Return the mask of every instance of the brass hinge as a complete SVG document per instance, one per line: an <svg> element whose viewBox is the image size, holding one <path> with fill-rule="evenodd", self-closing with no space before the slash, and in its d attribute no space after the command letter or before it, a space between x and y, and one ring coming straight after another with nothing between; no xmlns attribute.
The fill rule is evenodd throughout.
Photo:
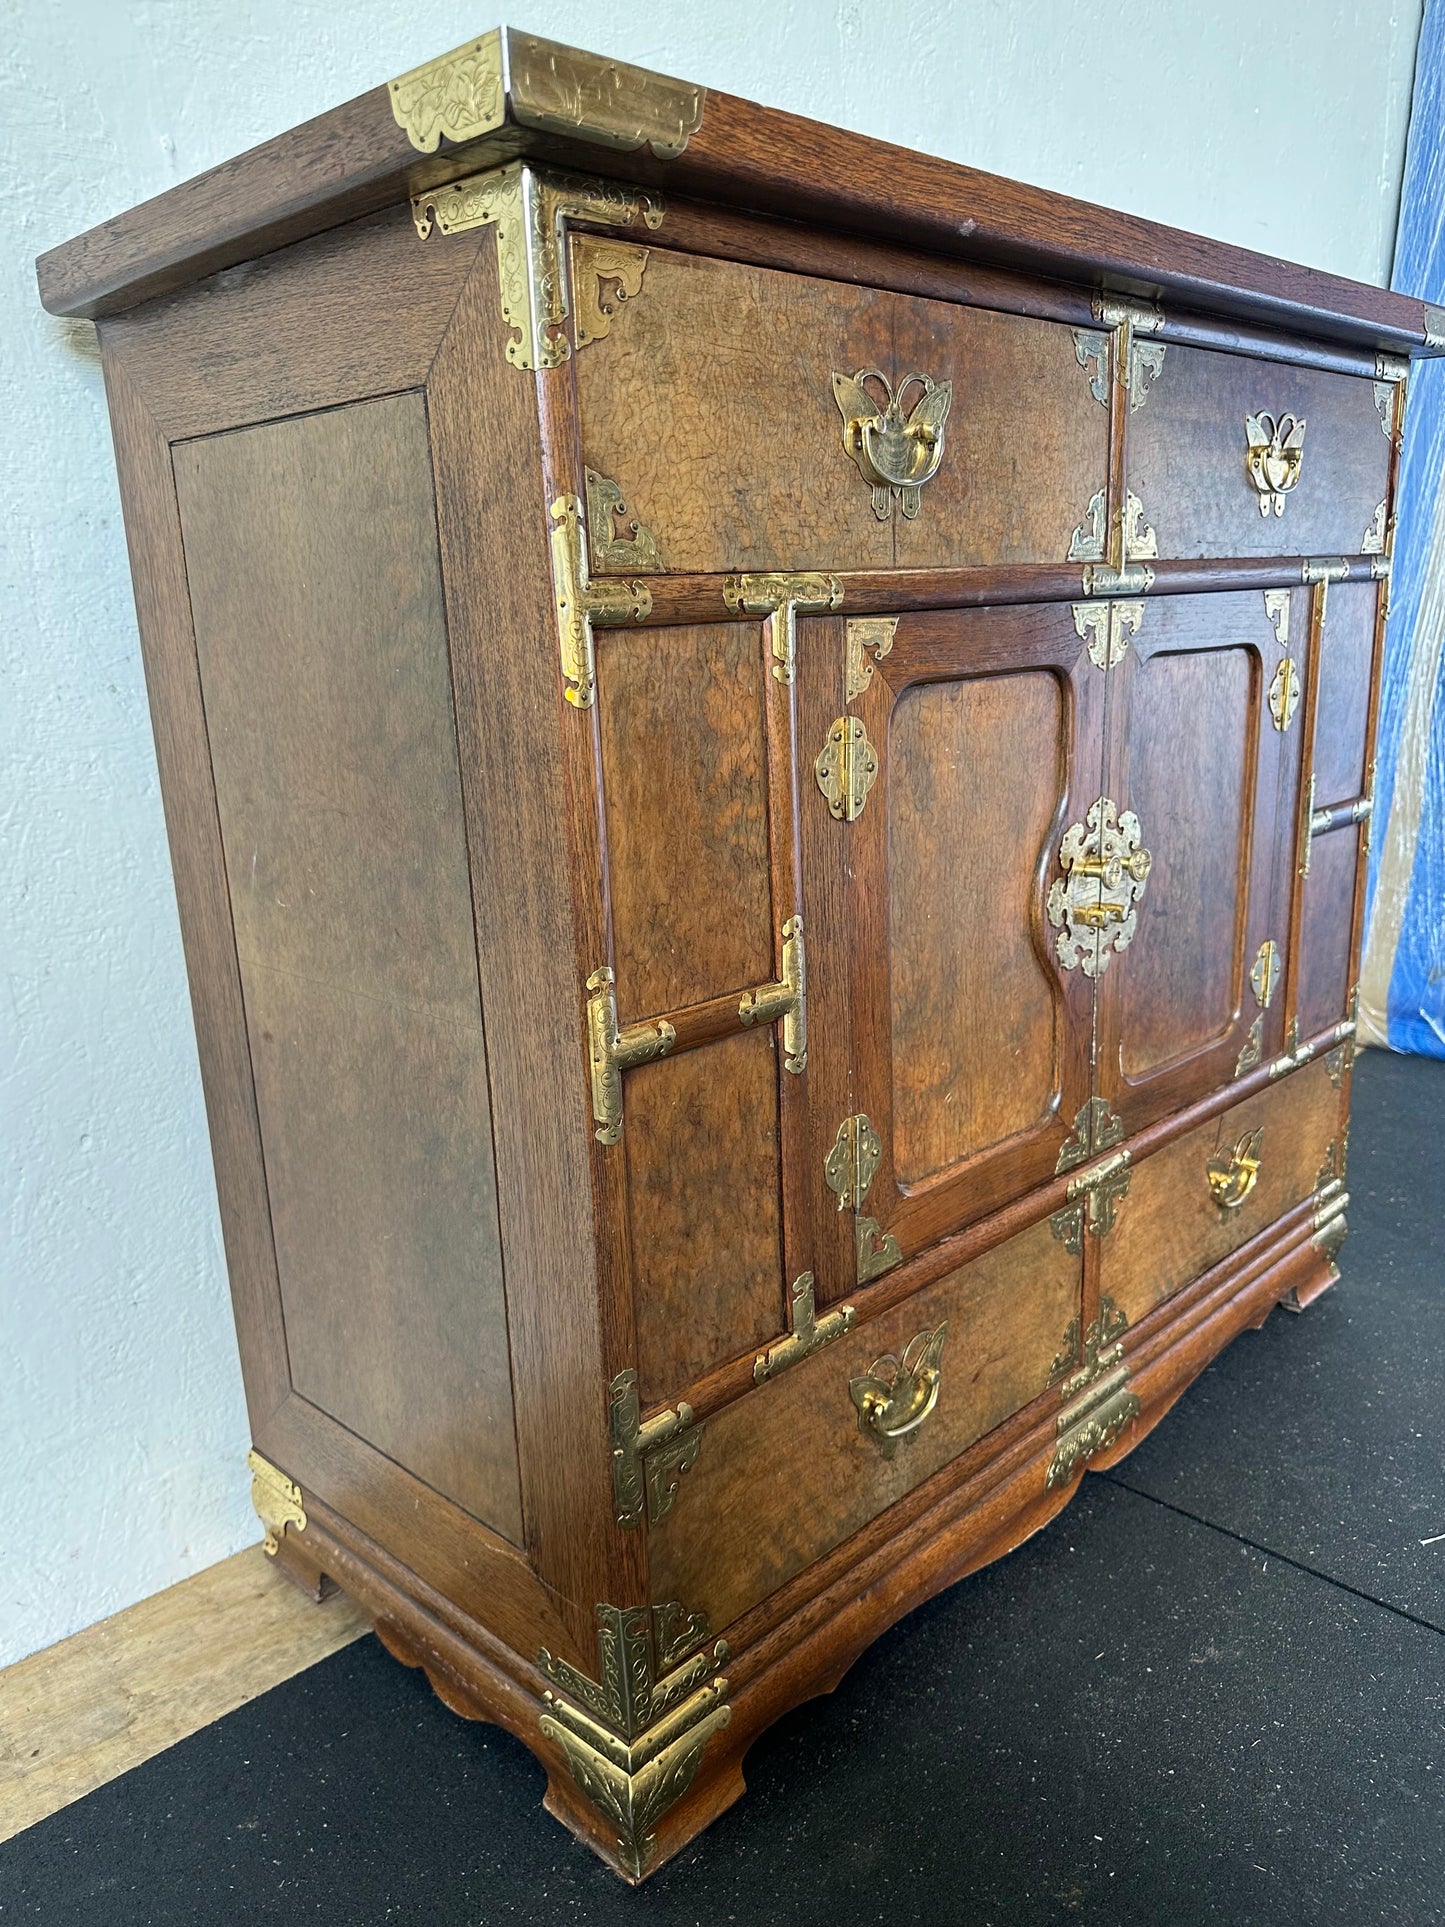
<svg viewBox="0 0 1445 1927"><path fill-rule="evenodd" d="M560 1747L580 1791L616 1829L619 1859L634 1878L640 1878L655 1850L654 1826L692 1783L708 1740L729 1723L728 1680L716 1672L731 1656L725 1640L717 1640L710 1653L699 1650L709 1636L706 1619L674 1602L650 1608L597 1607L599 1676L596 1680L542 1648L537 1667L559 1692L545 1692L540 1731Z"/></svg>
<svg viewBox="0 0 1445 1927"><path fill-rule="evenodd" d="M664 1019L645 1020L618 1029L614 973L604 966L587 977L586 1021L595 1137L604 1144L615 1144L620 1136L623 1116L621 1072L665 1055L676 1041L675 1028Z"/></svg>
<svg viewBox="0 0 1445 1927"><path fill-rule="evenodd" d="M844 1304L818 1318L815 1311L815 1275L810 1271L802 1273L792 1286L789 1307L789 1334L768 1347L755 1358L753 1375L756 1383L763 1382L845 1334L854 1324L856 1316L854 1306Z"/></svg>
<svg viewBox="0 0 1445 1927"><path fill-rule="evenodd" d="M851 823L860 817L869 794L878 776L878 756L862 721L855 716L843 715L833 721L824 745L814 761L815 778L832 816L837 820Z"/></svg>
<svg viewBox="0 0 1445 1927"><path fill-rule="evenodd" d="M1260 945L1250 971L1250 984L1260 1009L1267 1009L1271 1002L1280 977L1281 963L1279 948L1273 939L1267 939Z"/></svg>
<svg viewBox="0 0 1445 1927"><path fill-rule="evenodd" d="M782 1021L781 1037L785 1067L791 1074L801 1074L807 1065L806 965L802 917L793 916L782 925L780 980L750 989L741 998L738 1017L745 1027Z"/></svg>
<svg viewBox="0 0 1445 1927"><path fill-rule="evenodd" d="M1069 1182L1066 1193L1069 1203L1049 1219L1053 1234L1073 1256L1082 1254L1084 1232L1099 1238L1106 1236L1115 1223L1117 1206L1127 1195L1130 1185L1131 1152L1123 1147L1088 1169L1077 1173Z"/></svg>
<svg viewBox="0 0 1445 1927"><path fill-rule="evenodd" d="M615 1522L628 1527L640 1525L645 1511L649 1523L656 1524L671 1509L683 1474L696 1462L703 1426L695 1422L691 1408L685 1401L642 1422L636 1369L629 1368L616 1375L609 1388Z"/></svg>
<svg viewBox="0 0 1445 1927"><path fill-rule="evenodd" d="M824 1163L825 1182L838 1199L838 1211L851 1210L855 1215L855 1257L857 1282L861 1284L879 1277L903 1261L898 1239L891 1233L884 1233L875 1218L863 1214L862 1208L882 1157L881 1141L865 1112L844 1119Z"/></svg>
<svg viewBox="0 0 1445 1927"><path fill-rule="evenodd" d="M276 1556L280 1539L290 1526L299 1532L306 1530L307 1520L301 1488L254 1449L248 1451L246 1463L252 1474L251 1503L265 1529L264 1550L268 1556Z"/></svg>
<svg viewBox="0 0 1445 1927"><path fill-rule="evenodd" d="M1268 691L1268 705L1273 725L1278 733L1282 733L1287 730L1296 712L1301 692L1299 672L1291 656L1285 654L1279 661Z"/></svg>
<svg viewBox="0 0 1445 1927"><path fill-rule="evenodd" d="M812 573L744 573L726 577L723 589L724 601L731 615L761 617L770 620L774 678L785 685L794 681L796 657L796 614L830 613L842 605L844 593L842 582L835 574Z"/></svg>
<svg viewBox="0 0 1445 1927"><path fill-rule="evenodd" d="M1067 1403L1057 1419L1057 1445L1046 1476L1046 1489L1067 1481L1078 1464L1111 1445L1142 1409L1137 1395L1128 1389L1129 1369L1123 1361L1122 1337L1128 1320L1110 1298L1100 1300L1099 1316L1091 1323L1084 1337L1081 1364L1063 1380L1062 1391ZM1069 1353L1078 1331L1076 1320L1066 1338L1065 1353L1056 1359L1049 1383L1053 1384L1070 1361Z"/></svg>

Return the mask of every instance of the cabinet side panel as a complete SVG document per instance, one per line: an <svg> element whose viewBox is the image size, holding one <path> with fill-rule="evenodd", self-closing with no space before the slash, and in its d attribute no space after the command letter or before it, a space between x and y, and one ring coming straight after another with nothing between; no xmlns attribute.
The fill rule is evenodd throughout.
<svg viewBox="0 0 1445 1927"><path fill-rule="evenodd" d="M181 444L175 462L198 651L257 1095L293 1385L300 1394L490 1526L519 1542L521 1519L484 1040L424 404L410 393Z"/></svg>

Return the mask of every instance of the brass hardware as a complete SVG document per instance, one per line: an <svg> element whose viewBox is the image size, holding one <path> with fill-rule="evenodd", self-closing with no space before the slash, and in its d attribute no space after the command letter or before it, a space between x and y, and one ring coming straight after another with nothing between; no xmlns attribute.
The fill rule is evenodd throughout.
<svg viewBox="0 0 1445 1927"><path fill-rule="evenodd" d="M1067 1327L1063 1345L1053 1360L1045 1384L1048 1389L1059 1383L1079 1365L1082 1357L1080 1319L1076 1315Z"/></svg>
<svg viewBox="0 0 1445 1927"><path fill-rule="evenodd" d="M1388 555L1376 555L1371 558L1370 576L1372 580L1383 582L1387 585L1381 597L1382 615L1388 615L1389 594L1388 585L1392 570L1392 558ZM1393 529L1387 532L1387 542L1392 539Z"/></svg>
<svg viewBox="0 0 1445 1927"><path fill-rule="evenodd" d="M1370 523L1361 540L1361 554L1382 555L1386 552L1387 528L1386 516L1387 510L1386 501L1382 499L1375 510Z"/></svg>
<svg viewBox="0 0 1445 1927"><path fill-rule="evenodd" d="M628 569L649 572L662 571L665 566L651 531L630 515L619 484L589 468L585 470L589 561L602 569Z"/></svg>
<svg viewBox="0 0 1445 1927"><path fill-rule="evenodd" d="M644 621L652 609L652 594L643 582L618 578L591 578L581 502L571 493L560 496L552 504L551 552L561 667L566 700L577 708L591 708L595 698L595 663L594 624L613 625Z"/></svg>
<svg viewBox="0 0 1445 1927"><path fill-rule="evenodd" d="M1422 305L1423 313L1423 339L1426 347L1438 351L1445 350L1445 308L1425 301Z"/></svg>
<svg viewBox="0 0 1445 1927"><path fill-rule="evenodd" d="M1300 680L1297 668L1292 658L1286 654L1279 662L1268 691L1268 705L1274 726L1280 734L1287 729L1296 712L1300 696Z"/></svg>
<svg viewBox="0 0 1445 1927"><path fill-rule="evenodd" d="M1129 403L1131 412L1136 411L1144 405L1151 387L1162 371L1165 355L1165 343L1131 339L1128 362L1129 370Z"/></svg>
<svg viewBox="0 0 1445 1927"><path fill-rule="evenodd" d="M1350 563L1343 557L1312 557L1304 559L1301 565L1301 581L1306 586L1347 580L1350 573Z"/></svg>
<svg viewBox="0 0 1445 1927"><path fill-rule="evenodd" d="M1327 1195L1336 1187L1337 1181L1342 1181L1342 1174L1339 1168L1340 1150L1340 1143L1338 1139L1332 1139L1328 1145L1325 1157L1315 1179L1314 1190L1318 1198Z"/></svg>
<svg viewBox="0 0 1445 1927"><path fill-rule="evenodd" d="M506 115L506 89L504 81L500 31L494 30L389 82L389 92L394 119L417 150L434 154L443 138L456 143L470 141L503 126Z"/></svg>
<svg viewBox="0 0 1445 1927"><path fill-rule="evenodd" d="M802 918L794 915L783 924L781 943L781 980L750 989L741 998L738 1015L743 1026L763 1025L781 1021L785 1069L799 1075L806 1068L807 1046L806 999L806 968Z"/></svg>
<svg viewBox="0 0 1445 1927"><path fill-rule="evenodd" d="M1328 1165L1319 1175L1314 1207L1312 1241L1329 1260L1336 1277L1335 1260L1347 1234L1345 1215L1350 1201L1342 1175L1335 1175L1335 1162L1333 1154ZM1335 1153L1337 1147L1332 1144L1331 1153Z"/></svg>
<svg viewBox="0 0 1445 1927"><path fill-rule="evenodd" d="M1379 382L1392 384L1405 380L1409 370L1409 361L1407 357L1399 356L1382 351L1377 351L1375 362L1375 377Z"/></svg>
<svg viewBox="0 0 1445 1927"><path fill-rule="evenodd" d="M1105 558L1107 506L1105 490L1099 490L1090 498L1084 519L1073 531L1066 557L1069 561L1103 562Z"/></svg>
<svg viewBox="0 0 1445 1927"><path fill-rule="evenodd" d="M1073 1130L1060 1150L1055 1168L1056 1174L1060 1174L1116 1146L1122 1141L1124 1130L1122 1120L1110 1112L1106 1099L1093 1095L1075 1115Z"/></svg>
<svg viewBox="0 0 1445 1927"><path fill-rule="evenodd" d="M1118 816L1113 800L1102 797L1089 807L1084 824L1072 824L1060 842L1059 861L1065 875L1053 881L1047 901L1048 922L1059 931L1055 951L1064 970L1081 966L1091 980L1103 974L1114 951L1123 951L1133 939L1137 925L1136 903L1142 895L1152 864L1151 852L1140 847L1141 829L1137 816L1129 810Z"/></svg>
<svg viewBox="0 0 1445 1927"><path fill-rule="evenodd" d="M881 662L892 650L899 619L895 617L879 618L851 618L846 623L845 659L846 663L845 701L851 703L871 685L875 662ZM868 659L870 649L874 660Z"/></svg>
<svg viewBox="0 0 1445 1927"><path fill-rule="evenodd" d="M1090 563L1083 568L1081 580L1085 597L1124 595L1135 596L1145 594L1153 587L1155 572L1147 563L1131 562L1117 570L1108 564Z"/></svg>
<svg viewBox="0 0 1445 1927"><path fill-rule="evenodd" d="M1337 1090L1342 1088L1345 1076L1352 1066L1354 1054L1354 1045L1349 1039L1328 1053L1324 1060L1328 1076L1332 1086Z"/></svg>
<svg viewBox="0 0 1445 1927"><path fill-rule="evenodd" d="M843 419L842 445L871 489L873 510L878 520L888 521L896 504L906 519L913 519L919 512L921 488L937 473L944 454L944 432L952 400L952 382L936 383L928 376L915 372L904 377L896 391L886 375L876 369L860 369L850 376L834 372L832 378L834 397ZM904 415L903 397L916 385L921 391L909 414ZM887 397L881 408L864 383L877 381Z"/></svg>
<svg viewBox="0 0 1445 1927"><path fill-rule="evenodd" d="M650 1608L597 1607L599 1676L596 1680L543 1649L537 1656L537 1668L566 1698L548 1690L539 1723L543 1735L561 1747L578 1788L617 1829L619 1858L634 1878L640 1878L654 1850L656 1822L690 1787L708 1740L731 1721L727 1678L715 1675L731 1656L725 1640L717 1640L710 1654L695 1649L707 1639L706 1619L674 1603Z"/></svg>
<svg viewBox="0 0 1445 1927"><path fill-rule="evenodd" d="M1261 1127L1242 1134L1232 1146L1218 1148L1207 1161L1207 1176L1211 1197L1222 1212L1239 1208L1253 1191L1258 1179L1263 1131Z"/></svg>
<svg viewBox="0 0 1445 1927"><path fill-rule="evenodd" d="M1257 1066L1261 1060L1264 1016L1260 1011L1250 1027L1246 1040L1237 1058L1234 1076L1238 1078Z"/></svg>
<svg viewBox="0 0 1445 1927"><path fill-rule="evenodd" d="M1314 806L1316 778L1312 771L1307 783L1301 817L1301 855L1297 866L1299 877L1306 879L1310 876L1312 839L1315 832L1316 814Z"/></svg>
<svg viewBox="0 0 1445 1927"><path fill-rule="evenodd" d="M572 238L572 280L575 303L574 328L577 349L607 336L620 305L638 296L651 250L647 247L590 235L579 235Z"/></svg>
<svg viewBox="0 0 1445 1927"><path fill-rule="evenodd" d="M1375 406L1380 419L1382 431L1392 445L1398 445L1399 438L1396 431L1396 383L1387 379L1376 379L1373 384L1373 394Z"/></svg>
<svg viewBox="0 0 1445 1927"><path fill-rule="evenodd" d="M246 1463L252 1475L251 1503L265 1530L264 1551L269 1556L276 1557L281 1538L290 1526L303 1532L308 1524L300 1487L253 1449L248 1452Z"/></svg>
<svg viewBox="0 0 1445 1927"><path fill-rule="evenodd" d="M1098 1316L1091 1322L1084 1336L1079 1368L1063 1386L1064 1398L1070 1399L1115 1365L1122 1356L1121 1339L1128 1326L1128 1318L1109 1296L1101 1295Z"/></svg>
<svg viewBox="0 0 1445 1927"><path fill-rule="evenodd" d="M726 577L723 587L724 601L731 615L760 617L770 620L774 678L787 686L794 681L796 653L796 615L800 613L826 613L837 609L843 603L844 589L837 575L815 573L777 573L739 574Z"/></svg>
<svg viewBox="0 0 1445 1927"><path fill-rule="evenodd" d="M859 1431L876 1444L883 1459L893 1459L898 1441L920 1427L936 1407L941 1385L941 1358L947 1334L946 1321L934 1330L924 1330L911 1339L901 1357L888 1353L873 1362L866 1373L849 1380L849 1393L858 1414Z"/></svg>
<svg viewBox="0 0 1445 1927"><path fill-rule="evenodd" d="M1091 311L1095 320L1111 330L1127 323L1135 334L1155 334L1163 328L1164 318L1158 302L1132 298L1101 291L1094 294L1091 301Z"/></svg>
<svg viewBox="0 0 1445 1927"><path fill-rule="evenodd" d="M882 1156L882 1145L866 1113L859 1113L844 1119L824 1163L825 1182L838 1198L837 1210L851 1209L855 1215L855 1253L857 1282L862 1285L885 1273L902 1262L901 1248L893 1233L884 1233L876 1220L861 1210Z"/></svg>
<svg viewBox="0 0 1445 1927"><path fill-rule="evenodd" d="M669 1511L677 1495L680 1479L696 1461L703 1427L694 1421L691 1407L683 1401L642 1423L636 1370L629 1368L616 1375L609 1387L610 1427L615 1518L619 1526L640 1526L645 1508L648 1521L655 1525Z"/></svg>
<svg viewBox="0 0 1445 1927"><path fill-rule="evenodd" d="M1277 418L1266 410L1255 414L1245 414L1245 428L1247 440L1246 472L1258 495L1261 516L1283 515L1286 494L1296 486L1300 477L1306 418L1287 413Z"/></svg>
<svg viewBox="0 0 1445 1927"><path fill-rule="evenodd" d="M1273 627L1278 645L1282 649L1287 648L1289 637L1291 591L1277 588L1263 591L1264 604L1267 618Z"/></svg>
<svg viewBox="0 0 1445 1927"><path fill-rule="evenodd" d="M1094 319L1110 329L1115 335L1114 366L1126 369L1130 412L1136 411L1144 405L1151 385L1161 372L1166 348L1162 342L1138 339L1159 332L1164 319L1157 305L1116 297L1096 295L1091 304ZM1079 344L1105 340L1084 330L1074 330L1075 351L1082 367L1094 356L1091 345L1087 352ZM1108 402L1106 363L1100 352L1098 372L1091 383L1091 391L1100 402Z"/></svg>
<svg viewBox="0 0 1445 1927"><path fill-rule="evenodd" d="M1143 601L1078 602L1072 605L1074 625L1078 636L1087 642L1087 654L1096 667L1106 671L1116 666L1126 655L1129 637L1139 632L1144 614Z"/></svg>
<svg viewBox="0 0 1445 1927"><path fill-rule="evenodd" d="M1116 1221L1117 1206L1127 1196L1131 1179L1131 1152L1123 1147L1097 1165L1074 1176L1067 1185L1067 1205L1050 1217L1052 1234L1073 1255L1081 1255L1085 1232L1098 1238L1106 1236Z"/></svg>
<svg viewBox="0 0 1445 1927"><path fill-rule="evenodd" d="M564 326L571 311L563 239L566 222L576 220L608 226L629 226L639 218L652 230L664 219L660 198L613 182L547 172L520 162L430 190L412 199L413 220L423 241L435 230L446 236L494 223L497 230L497 256L502 314L513 334L506 347L507 360L521 369L551 368L563 364L573 351Z"/></svg>
<svg viewBox="0 0 1445 1927"><path fill-rule="evenodd" d="M1057 1445L1046 1476L1046 1490L1066 1481L1079 1463L1111 1445L1129 1423L1141 1413L1138 1397L1128 1389L1129 1369L1123 1362L1122 1336L1127 1327L1127 1317L1107 1295L1101 1298L1098 1318L1091 1323L1084 1337L1082 1365L1063 1382L1063 1395L1068 1402L1057 1418Z"/></svg>
<svg viewBox="0 0 1445 1927"><path fill-rule="evenodd" d="M622 1127L622 1070L642 1065L666 1054L677 1040L674 1026L662 1019L646 1020L618 1029L614 973L604 966L587 978L587 1032L595 1138L604 1145L618 1142Z"/></svg>
<svg viewBox="0 0 1445 1927"><path fill-rule="evenodd" d="M1267 939L1259 947L1250 972L1250 983L1259 1006L1264 1010L1269 1007L1279 979L1281 964L1279 949L1273 939Z"/></svg>
<svg viewBox="0 0 1445 1927"><path fill-rule="evenodd" d="M1307 1064L1316 1056L1325 1056L1341 1044L1354 1039L1357 1027L1357 1018L1353 1014L1336 1025L1314 1044L1300 1042L1298 1018L1291 1020L1285 1039L1285 1054L1271 1063L1269 1073L1271 1081L1278 1079Z"/></svg>
<svg viewBox="0 0 1445 1927"><path fill-rule="evenodd" d="M1072 332L1075 355L1079 365L1087 374L1092 362L1094 371L1089 380L1090 392L1099 403L1108 407L1110 396L1109 338L1105 333L1076 327Z"/></svg>
<svg viewBox="0 0 1445 1927"><path fill-rule="evenodd" d="M768 1347L755 1358L753 1375L755 1383L762 1383L843 1335L854 1326L856 1315L854 1307L844 1304L818 1318L815 1312L815 1275L810 1271L803 1273L792 1285L789 1306L789 1334Z"/></svg>
<svg viewBox="0 0 1445 1927"><path fill-rule="evenodd" d="M1143 523L1144 505L1138 496L1128 490L1122 516L1122 554L1126 561L1157 558L1158 550L1156 533L1153 527Z"/></svg>
<svg viewBox="0 0 1445 1927"><path fill-rule="evenodd" d="M823 748L815 758L814 767L818 787L827 801L831 815L839 821L854 822L861 815L868 796L877 779L879 768L877 754L862 721L856 717L845 715L834 720Z"/></svg>

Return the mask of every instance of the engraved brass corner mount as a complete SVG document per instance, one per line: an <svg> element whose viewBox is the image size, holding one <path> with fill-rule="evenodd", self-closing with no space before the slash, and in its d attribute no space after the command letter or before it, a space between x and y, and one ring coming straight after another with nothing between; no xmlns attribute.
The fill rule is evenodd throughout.
<svg viewBox="0 0 1445 1927"><path fill-rule="evenodd" d="M1100 489L1090 498L1085 519L1073 531L1066 559L1088 564L1081 578L1085 596L1147 593L1154 581L1154 571L1146 564L1159 556L1156 530L1144 520L1144 502L1129 489L1115 519L1111 559L1106 490Z"/></svg>
<svg viewBox="0 0 1445 1927"><path fill-rule="evenodd" d="M630 1368L616 1375L609 1388L610 1424L615 1519L620 1526L640 1526L645 1511L649 1523L656 1524L667 1514L676 1498L681 1477L696 1461L703 1430L685 1401L642 1422L636 1370Z"/></svg>
<svg viewBox="0 0 1445 1927"><path fill-rule="evenodd" d="M589 468L585 470L589 563L605 570L662 571L665 566L652 532L632 516L617 483Z"/></svg>
<svg viewBox="0 0 1445 1927"><path fill-rule="evenodd" d="M899 620L896 616L877 618L851 618L846 623L845 660L845 701L850 703L866 691L873 679L875 663L880 663L892 650Z"/></svg>
<svg viewBox="0 0 1445 1927"><path fill-rule="evenodd" d="M852 1210L855 1220L855 1256L857 1283L864 1285L902 1263L901 1249L895 1234L883 1232L876 1219L863 1213L863 1206L882 1157L882 1144L866 1113L858 1113L844 1119L824 1163L825 1182L838 1199L837 1210Z"/></svg>
<svg viewBox="0 0 1445 1927"><path fill-rule="evenodd" d="M1066 1205L1050 1217L1051 1233L1074 1256L1082 1254L1084 1233L1100 1238L1105 1237L1115 1224L1117 1207L1128 1194L1131 1176L1131 1154L1128 1148L1120 1148L1097 1164L1079 1172L1069 1180Z"/></svg>
<svg viewBox="0 0 1445 1927"><path fill-rule="evenodd" d="M621 1071L644 1064L666 1054L677 1040L674 1026L662 1019L644 1020L619 1029L617 1018L614 973L604 966L587 978L586 1022L595 1136L600 1143L615 1144L621 1135L623 1113Z"/></svg>
<svg viewBox="0 0 1445 1927"><path fill-rule="evenodd" d="M1073 1128L1060 1150L1055 1168L1056 1174L1061 1174L1116 1147L1123 1139L1124 1127L1121 1119L1110 1112L1106 1099L1099 1095L1090 1098L1075 1116Z"/></svg>
<svg viewBox="0 0 1445 1927"><path fill-rule="evenodd" d="M946 1321L935 1329L918 1332L899 1356L888 1353L873 1362L867 1372L849 1380L849 1394L857 1411L860 1434L874 1442L884 1460L893 1458L900 1440L919 1428L935 1409L941 1388L941 1358L948 1331Z"/></svg>
<svg viewBox="0 0 1445 1927"><path fill-rule="evenodd" d="M853 1327L856 1316L854 1307L845 1304L819 1317L815 1309L815 1280L812 1272L803 1272L792 1286L789 1307L789 1332L756 1356L753 1374L755 1383L762 1383L842 1336Z"/></svg>
<svg viewBox="0 0 1445 1927"><path fill-rule="evenodd" d="M786 1070L798 1076L807 1066L806 968L802 918L794 915L782 925L781 979L746 991L739 1004L739 1020L744 1027L781 1022L781 1039Z"/></svg>
<svg viewBox="0 0 1445 1927"><path fill-rule="evenodd" d="M921 488L936 475L943 459L945 428L952 401L952 382L935 383L927 374L907 374L896 389L886 375L876 369L861 369L850 375L835 372L832 377L833 393L843 420L842 438L844 449L870 487L874 513L879 521L889 521L896 505L906 520L918 516ZM910 410L905 414L904 399L915 389L919 390ZM866 385L872 381L882 392L882 402Z"/></svg>
<svg viewBox="0 0 1445 1927"><path fill-rule="evenodd" d="M1251 1194L1257 1182L1261 1162L1263 1127L1241 1134L1232 1145L1221 1146L1210 1155L1206 1167L1208 1185L1213 1202L1225 1213L1239 1208Z"/></svg>
<svg viewBox="0 0 1445 1927"><path fill-rule="evenodd" d="M596 1680L543 1649L537 1656L537 1668L556 1690L545 1692L540 1731L560 1747L579 1790L616 1830L618 1855L627 1873L640 1880L654 1852L656 1823L692 1784L709 1738L729 1724L728 1680L717 1672L731 1655L723 1639L705 1653L708 1628L704 1617L673 1603L647 1608L597 1607L599 1675Z"/></svg>
<svg viewBox="0 0 1445 1927"><path fill-rule="evenodd" d="M576 496L568 492L552 502L551 552L560 659L566 700L576 708L589 708L594 704L596 671L593 625L618 625L645 620L652 610L652 593L642 581L591 576L582 505ZM649 534L643 548L643 566L652 566L646 555L649 544L653 558L657 552ZM639 536L647 533L638 525Z"/></svg>
<svg viewBox="0 0 1445 1927"><path fill-rule="evenodd" d="M1080 1464L1111 1445L1141 1412L1139 1397L1129 1389L1129 1369L1123 1361L1122 1335L1127 1327L1127 1318L1107 1296L1100 1301L1100 1314L1085 1332L1081 1367L1063 1381L1062 1392L1068 1402L1058 1417L1056 1447L1046 1475L1046 1490L1066 1482Z"/></svg>
<svg viewBox="0 0 1445 1927"><path fill-rule="evenodd" d="M1059 932L1055 951L1065 971L1081 966L1091 980L1103 974L1114 952L1126 950L1137 929L1136 903L1141 899L1152 864L1151 852L1141 846L1141 826L1133 811L1118 813L1113 800L1101 797L1089 807L1084 824L1072 824L1060 842L1059 861L1064 874L1052 883L1047 901L1048 922Z"/></svg>
<svg viewBox="0 0 1445 1927"><path fill-rule="evenodd" d="M1262 591L1266 616L1274 630L1277 643L1282 650L1288 647L1289 635L1291 592L1285 588L1274 588Z"/></svg>
<svg viewBox="0 0 1445 1927"><path fill-rule="evenodd" d="M844 593L842 582L837 575L813 572L795 573L745 573L727 576L723 588L724 601L730 615L761 617L770 621L774 679L786 686L794 683L796 659L796 615L830 613L842 605Z"/></svg>
<svg viewBox="0 0 1445 1927"><path fill-rule="evenodd" d="M252 1475L251 1503L265 1530L264 1549L268 1556L276 1556L281 1538L289 1527L303 1532L308 1524L300 1487L254 1449L248 1452L246 1463Z"/></svg>
<svg viewBox="0 0 1445 1927"><path fill-rule="evenodd" d="M1116 667L1126 654L1130 636L1137 634L1144 618L1144 602L1137 600L1113 600L1075 603L1071 606L1076 634L1086 642L1088 656L1095 666L1105 671Z"/></svg>
<svg viewBox="0 0 1445 1927"><path fill-rule="evenodd" d="M1257 493L1261 516L1283 515L1286 495L1295 488L1300 478L1306 419L1286 412L1278 417L1267 411L1245 416L1247 476Z"/></svg>

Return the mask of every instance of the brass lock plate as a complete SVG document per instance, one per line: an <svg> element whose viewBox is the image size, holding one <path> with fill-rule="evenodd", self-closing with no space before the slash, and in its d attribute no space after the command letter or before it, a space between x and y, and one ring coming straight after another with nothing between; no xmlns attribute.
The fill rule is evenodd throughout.
<svg viewBox="0 0 1445 1927"><path fill-rule="evenodd" d="M1152 865L1152 854L1141 845L1142 827L1133 811L1119 812L1113 800L1102 796L1087 811L1084 823L1071 825L1060 843L1059 860L1063 875L1053 882L1047 900L1048 923L1058 931L1056 954L1065 971L1080 967L1091 980L1103 974L1114 952L1126 949L1137 931L1137 902L1142 896Z"/></svg>

